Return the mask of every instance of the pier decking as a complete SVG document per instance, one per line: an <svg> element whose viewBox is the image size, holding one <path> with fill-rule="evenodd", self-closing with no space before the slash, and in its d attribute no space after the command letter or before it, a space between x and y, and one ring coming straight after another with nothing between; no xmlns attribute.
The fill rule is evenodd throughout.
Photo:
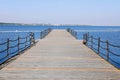
<svg viewBox="0 0 120 80"><path fill-rule="evenodd" d="M30 49L27 50L27 51L14 61L5 67L0 71L0 80L120 80L120 71L114 67L91 50L89 48L82 44L82 41L77 40L66 31L64 30L53 30L50 34L43 39L41 40L34 46Z"/></svg>

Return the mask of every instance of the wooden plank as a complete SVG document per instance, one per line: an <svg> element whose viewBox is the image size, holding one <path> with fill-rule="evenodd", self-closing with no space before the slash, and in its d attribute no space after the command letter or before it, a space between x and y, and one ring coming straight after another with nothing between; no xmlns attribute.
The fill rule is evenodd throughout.
<svg viewBox="0 0 120 80"><path fill-rule="evenodd" d="M104 60L91 50L84 45L83 46L82 41L77 40L64 30L53 30L48 36L41 40L34 46L32 48L28 50L17 59L4 68L0 71L0 80L119 80L120 78L120 71Z"/></svg>

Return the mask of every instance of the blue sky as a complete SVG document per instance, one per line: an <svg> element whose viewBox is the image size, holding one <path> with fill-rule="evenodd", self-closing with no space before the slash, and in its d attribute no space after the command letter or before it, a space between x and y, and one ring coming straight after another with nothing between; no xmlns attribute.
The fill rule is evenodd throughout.
<svg viewBox="0 0 120 80"><path fill-rule="evenodd" d="M116 25L114 26L120 25L120 0L0 0L0 22L7 22L24 23L43 23L60 24L72 24L89 25Z"/></svg>

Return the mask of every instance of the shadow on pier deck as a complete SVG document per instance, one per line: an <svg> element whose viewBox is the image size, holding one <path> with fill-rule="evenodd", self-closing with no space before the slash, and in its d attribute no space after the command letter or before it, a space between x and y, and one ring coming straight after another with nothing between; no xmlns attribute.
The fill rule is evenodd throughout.
<svg viewBox="0 0 120 80"><path fill-rule="evenodd" d="M41 40L34 46L30 49L28 50L17 59L5 67L0 71L0 80L119 80L120 78L120 71L103 59L97 55L91 50L82 44L82 41L77 40L66 31L64 30L53 30L48 36Z"/></svg>

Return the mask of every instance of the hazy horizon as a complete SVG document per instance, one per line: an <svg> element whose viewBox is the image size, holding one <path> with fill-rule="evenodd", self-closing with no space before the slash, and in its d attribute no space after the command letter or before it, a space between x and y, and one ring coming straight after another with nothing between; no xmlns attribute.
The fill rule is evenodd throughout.
<svg viewBox="0 0 120 80"><path fill-rule="evenodd" d="M83 0L18 0L0 0L0 11L1 9L0 16L0 22L13 23L18 23L33 24L31 23L38 24L67 24L76 25L74 24L80 25L84 25L109 26L120 26L120 4L120 0Z"/></svg>

